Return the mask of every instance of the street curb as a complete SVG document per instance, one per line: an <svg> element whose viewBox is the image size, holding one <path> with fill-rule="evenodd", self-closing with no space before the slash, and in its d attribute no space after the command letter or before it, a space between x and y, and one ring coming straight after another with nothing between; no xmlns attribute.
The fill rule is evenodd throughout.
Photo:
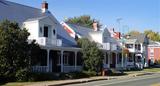
<svg viewBox="0 0 160 86"><path fill-rule="evenodd" d="M73 84L77 84L90 82L103 80L107 80L118 79L123 78L136 77L146 75L155 74L153 73L141 73L137 74L131 75L119 77L106 77L108 76L104 77L106 76L102 77L98 77L100 78L95 77L89 78L79 79L78 81L78 79L74 81L75 80L72 81L68 81L59 83L55 83L51 84L53 83L42 85L45 86L59 86ZM33 85L28 85L31 86L35 86ZM36 86L38 86L37 84Z"/></svg>
<svg viewBox="0 0 160 86"><path fill-rule="evenodd" d="M118 77L117 78L113 77L104 77L106 78L94 79L89 79L78 81L69 82L56 84L52 85L46 85L49 86L60 86L65 85L74 84L85 83L94 81L107 80L117 79ZM139 73L141 74L136 74L132 76L125 76L124 78L130 77L134 77L146 75L150 74L152 73Z"/></svg>
<svg viewBox="0 0 160 86"><path fill-rule="evenodd" d="M69 82L56 84L52 85L47 85L50 86L56 86L67 85L72 84L85 83L95 81L106 80L110 80L110 78L108 77L104 78L96 79L89 79L78 81Z"/></svg>

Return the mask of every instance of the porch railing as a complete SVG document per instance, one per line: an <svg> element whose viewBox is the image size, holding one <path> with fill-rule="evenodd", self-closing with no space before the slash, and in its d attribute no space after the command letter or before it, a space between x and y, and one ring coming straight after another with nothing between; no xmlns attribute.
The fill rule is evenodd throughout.
<svg viewBox="0 0 160 86"><path fill-rule="evenodd" d="M48 67L46 66L32 66L32 71L35 72L47 72Z"/></svg>
<svg viewBox="0 0 160 86"><path fill-rule="evenodd" d="M38 41L38 44L45 46L62 46L62 40L60 39L51 39L44 37L39 37L37 41Z"/></svg>

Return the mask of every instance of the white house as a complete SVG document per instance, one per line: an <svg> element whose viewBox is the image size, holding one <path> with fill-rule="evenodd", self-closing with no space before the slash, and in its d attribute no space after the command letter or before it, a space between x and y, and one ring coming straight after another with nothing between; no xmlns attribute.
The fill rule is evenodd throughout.
<svg viewBox="0 0 160 86"><path fill-rule="evenodd" d="M139 67L137 68L143 69L143 67L148 67L148 60L147 55L148 51L147 50L147 46L149 42L148 40L149 40L145 34L140 34L136 36L128 36L128 37L125 42L125 46L129 51L129 53L127 65L129 65L133 67L133 66L135 67Z"/></svg>
<svg viewBox="0 0 160 86"><path fill-rule="evenodd" d="M91 41L93 41L99 44L99 48L103 50L105 57L103 63L103 68L108 69L113 68L119 70L117 69L122 69L123 67L122 62L122 58L123 60L121 53L121 47L119 43L116 39L112 38L110 33L106 27L104 30L99 30L95 29L95 31L93 28L89 28L73 24L71 24L63 22L61 23L64 28L68 33L72 37L76 39L76 37L79 38L87 38Z"/></svg>
<svg viewBox="0 0 160 86"><path fill-rule="evenodd" d="M82 66L81 68L82 63L81 60L81 56L79 52L80 49L78 48L75 40L71 37L68 34L57 20L51 13L48 9L48 3L44 1L42 4L42 8L40 9L23 5L8 1L4 0L0 0L0 12L1 10L0 17L0 21L7 19L11 21L15 21L19 24L22 29L25 28L29 31L30 35L28 39L29 41L36 40L36 41L40 46L42 50L41 51L40 55L42 56L38 57L39 61L39 63L34 65L32 70L35 72L64 72L77 71L81 71Z"/></svg>

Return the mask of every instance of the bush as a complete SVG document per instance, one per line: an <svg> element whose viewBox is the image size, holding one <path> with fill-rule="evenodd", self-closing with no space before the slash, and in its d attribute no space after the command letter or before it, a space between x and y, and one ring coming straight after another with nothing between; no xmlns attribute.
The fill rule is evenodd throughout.
<svg viewBox="0 0 160 86"><path fill-rule="evenodd" d="M160 60L155 60L155 64L160 64Z"/></svg>
<svg viewBox="0 0 160 86"><path fill-rule="evenodd" d="M53 80L57 80L58 79L58 75L57 77L54 73L31 73L29 79L29 81L40 81Z"/></svg>
<svg viewBox="0 0 160 86"><path fill-rule="evenodd" d="M84 71L80 72L74 71L76 72L63 73L60 74L59 79L74 79L85 78L93 76L96 76L96 72L92 71Z"/></svg>
<svg viewBox="0 0 160 86"><path fill-rule="evenodd" d="M29 77L29 72L27 68L23 69L19 69L21 70L16 71L16 76L15 74L16 80L17 81L28 81Z"/></svg>
<svg viewBox="0 0 160 86"><path fill-rule="evenodd" d="M70 72L68 73L61 73L59 77L61 78L59 79L76 79L88 77L88 75L82 72Z"/></svg>

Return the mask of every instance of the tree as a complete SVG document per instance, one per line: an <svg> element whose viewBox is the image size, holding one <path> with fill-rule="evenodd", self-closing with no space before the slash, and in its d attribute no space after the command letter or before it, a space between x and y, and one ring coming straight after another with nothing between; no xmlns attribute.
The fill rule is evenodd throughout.
<svg viewBox="0 0 160 86"><path fill-rule="evenodd" d="M91 42L87 39L85 38L80 39L78 40L78 44L82 49L82 51L81 51L83 55L84 67L85 70L90 71L96 71L98 73L101 69L103 62L102 64L103 59L103 55L102 51L98 48L96 43L95 42Z"/></svg>
<svg viewBox="0 0 160 86"><path fill-rule="evenodd" d="M155 41L160 41L160 36L158 32L155 32L151 30L145 30L144 33L145 34L152 40Z"/></svg>
<svg viewBox="0 0 160 86"><path fill-rule="evenodd" d="M20 29L18 23L7 21L9 20L6 20L0 23L0 75L1 79L5 80L7 80L5 79L13 81L17 80L21 81L26 80L28 79L28 75L30 71L31 64L30 63L30 59L31 61L33 51L35 47L38 47L38 45L34 43L36 42L31 42L29 45L27 41L29 34L26 29Z"/></svg>
<svg viewBox="0 0 160 86"><path fill-rule="evenodd" d="M65 22L73 24L75 24L87 27L92 28L93 21L97 21L98 25L98 29L99 28L102 26L99 22L99 21L96 20L91 18L89 15L82 15L82 16L70 18L66 20L65 21Z"/></svg>
<svg viewBox="0 0 160 86"><path fill-rule="evenodd" d="M131 31L128 33L128 34L132 36L136 36L140 34L140 32L135 30Z"/></svg>

